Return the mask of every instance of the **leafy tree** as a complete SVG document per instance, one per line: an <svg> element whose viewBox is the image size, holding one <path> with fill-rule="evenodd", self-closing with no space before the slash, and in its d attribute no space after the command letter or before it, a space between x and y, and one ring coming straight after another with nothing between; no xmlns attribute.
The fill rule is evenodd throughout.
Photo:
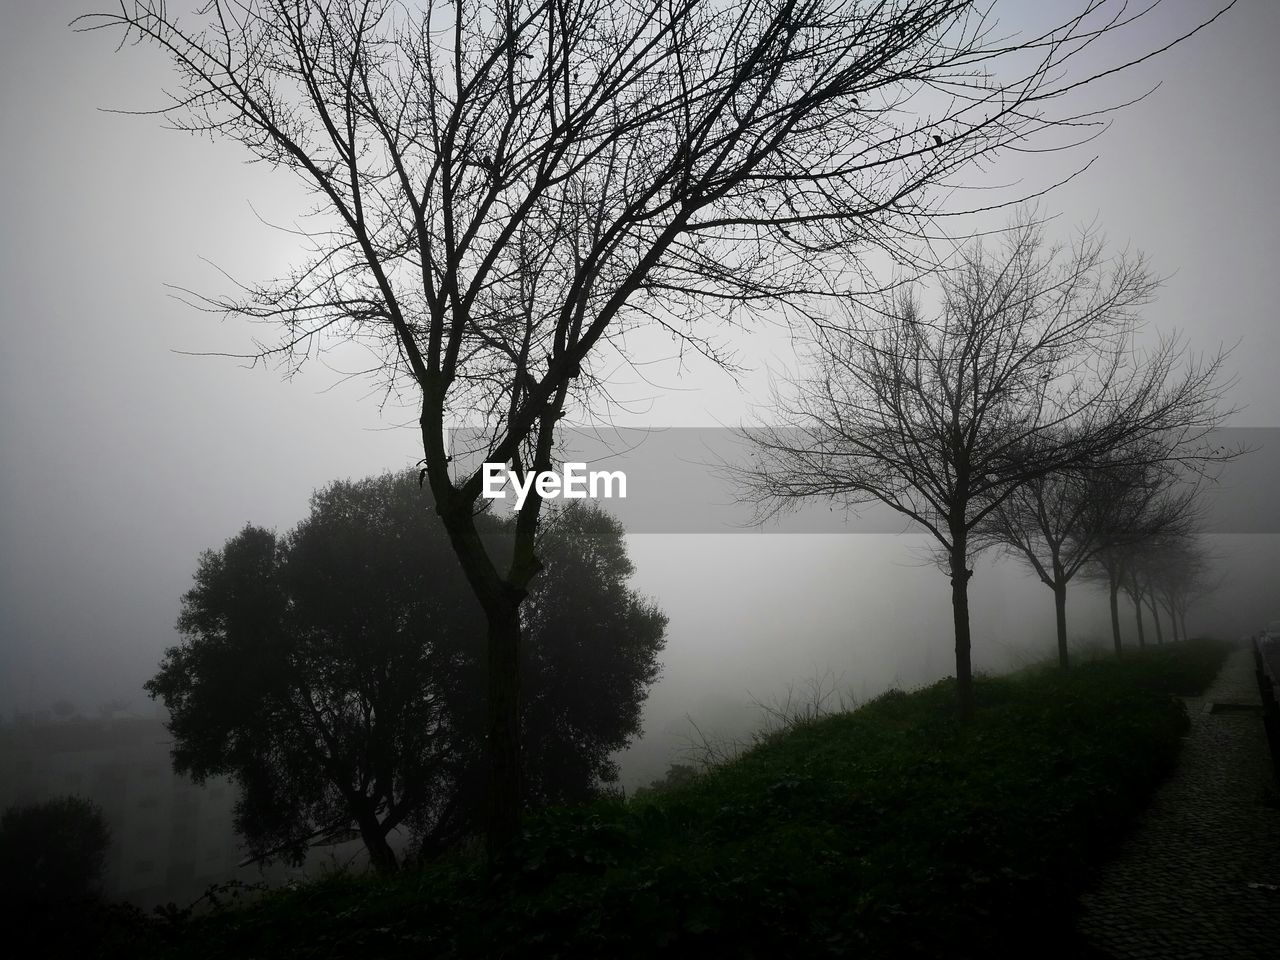
<svg viewBox="0 0 1280 960"><path fill-rule="evenodd" d="M696 781L700 775L698 769L691 764L671 763L663 776L652 781L646 786L639 786L634 793L635 798L651 797Z"/></svg>
<svg viewBox="0 0 1280 960"><path fill-rule="evenodd" d="M110 831L100 809L88 799L69 796L37 803L10 807L0 819L0 892L7 905L48 906L93 898L99 894L106 855L110 842Z"/></svg>
<svg viewBox="0 0 1280 960"><path fill-rule="evenodd" d="M476 519L482 474L455 475L446 435L460 416L483 426L485 461L537 472L550 468L558 420L569 409L608 401L601 378L615 362L631 363L626 333L644 323L669 331L684 348L726 361L711 323L734 324L754 313L815 312L862 286L868 252L907 257L959 172L1040 133L1072 135L1102 118L1070 108L1070 91L1151 55L1148 50L1090 73L1067 69L1106 33L1132 31L1150 11L1129 12L1124 0L1081 0L1043 32L1010 38L989 9L966 0L643 0L460 0L456 2L212 0L183 15L161 0L124 0L77 23L156 47L170 56L179 77L166 116L179 129L237 141L251 157L303 180L322 212L302 264L279 282L246 284L244 296L210 301L213 308L282 326L282 340L258 354L295 365L333 336L372 346L377 377L408 388L418 414L428 487L487 625L489 851L515 837L520 806L521 606L540 567L535 541L542 497L528 497L504 555L487 552Z"/></svg>
<svg viewBox="0 0 1280 960"><path fill-rule="evenodd" d="M285 537L249 525L221 549L204 553L178 623L187 641L169 650L147 689L170 709L175 766L198 779L229 773L241 783L236 825L256 855L302 858L309 843L359 834L378 870L391 870L398 862L388 837L403 824L430 850L473 828L484 785L479 768L484 736L484 620L454 561L443 526L422 498L413 472L332 485L313 496L310 515ZM544 534L545 572L533 590L527 645L529 774L539 800L578 799L616 774L607 756L636 733L645 690L655 678L666 618L625 586L631 569L617 524L588 507L576 506L557 515ZM490 537L510 536L505 524L481 517Z"/></svg>
<svg viewBox="0 0 1280 960"><path fill-rule="evenodd" d="M624 746L640 728L644 691L659 677L656 656L664 641L667 619L655 604L639 597L625 585L635 570L625 550L624 532L617 520L599 509L577 502L550 515L539 541L543 569L523 610L523 627L529 639L523 646L523 676L529 678L522 711L526 789L528 801L561 802L585 799L597 781L615 782L618 768L609 755Z"/></svg>

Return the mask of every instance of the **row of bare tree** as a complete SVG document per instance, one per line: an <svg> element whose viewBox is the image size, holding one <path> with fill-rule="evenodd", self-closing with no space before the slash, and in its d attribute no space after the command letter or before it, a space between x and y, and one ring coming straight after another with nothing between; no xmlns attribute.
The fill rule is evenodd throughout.
<svg viewBox="0 0 1280 960"><path fill-rule="evenodd" d="M1138 518L1128 532L1104 538L1082 573L1083 578L1104 584L1108 593L1114 649L1118 656L1122 651L1119 600L1121 592L1133 603L1138 646L1145 646L1144 603L1150 612L1157 642L1162 642L1161 610L1168 616L1173 639L1190 637L1185 619L1190 607L1213 592L1221 581L1213 575L1213 558L1200 539L1197 523L1200 511L1195 499L1199 488L1193 487L1176 492L1167 488Z"/></svg>
<svg viewBox="0 0 1280 960"><path fill-rule="evenodd" d="M776 387L770 425L747 431L754 459L739 473L763 520L812 498L829 498L850 509L879 501L932 534L952 586L957 679L962 713L973 708L968 589L974 555L995 545L1024 560L1054 593L1059 661L1067 667L1066 591L1071 580L1091 566L1104 572L1111 593L1115 648L1121 648L1115 596L1120 589L1183 616L1204 567L1195 544L1198 480L1243 451L1215 444L1213 432L1232 411L1223 405L1225 354L1189 358L1175 335L1155 338L1144 349L1138 309L1150 301L1156 284L1140 257L1106 257L1101 240L1086 231L1073 244L1047 245L1042 225L1027 217L1008 228L997 251L975 242L953 264L934 272L933 302L916 285L898 286L873 306L859 305L836 323L815 324L805 374Z"/></svg>
<svg viewBox="0 0 1280 960"><path fill-rule="evenodd" d="M1199 539L1201 486L1191 482L1161 459L1165 453L1156 447L1145 455L1158 458L1144 463L1128 454L1122 464L1067 468L1029 482L1000 504L980 528L980 537L1022 560L1053 593L1058 658L1063 669L1069 665L1065 601L1069 584L1077 577L1104 584L1108 593L1113 644L1117 656L1123 651L1118 601L1121 591L1136 605L1138 646L1146 645L1141 605L1149 605L1158 641L1163 639L1159 616L1162 607L1170 619L1173 637L1187 636L1185 619L1188 607L1207 592L1210 558ZM1240 451L1212 447L1204 462L1219 462Z"/></svg>
<svg viewBox="0 0 1280 960"><path fill-rule="evenodd" d="M489 850L501 851L517 834L520 808L520 611L540 566L534 547L542 500L535 493L520 509L511 553L491 556L479 533L481 471L461 475L448 444L452 425L482 426L484 462L510 463L517 474L550 469L560 418L600 414L612 370L649 360L632 356L627 333L643 324L666 329L680 347L728 363L733 337L752 316L818 317L848 306L866 285L869 253L922 266L919 242L930 233L961 172L1033 139L1042 150L1089 138L1121 97L1084 106L1075 93L1192 35L1223 12L1150 43L1159 0L1134 8L1124 0L1077 0L1047 27L1016 35L997 21L999 2L928 0L205 0L191 11L173 10L162 0L122 0L78 23L165 50L179 75L172 100L159 110L179 129L239 142L252 158L301 179L317 200L304 261L291 275L205 305L276 325L284 335L255 356L297 366L333 337L369 347L373 375L413 406L420 424L425 484L488 625ZM971 511L960 503L948 523L958 602L963 602ZM1029 469L983 462L995 479L965 472L957 489L1010 489ZM1105 37L1117 33L1141 38L1132 55L1086 65ZM885 336L910 339L911 327L899 325ZM1040 368L1018 369L1038 385ZM1040 455L1036 470L1062 460Z"/></svg>

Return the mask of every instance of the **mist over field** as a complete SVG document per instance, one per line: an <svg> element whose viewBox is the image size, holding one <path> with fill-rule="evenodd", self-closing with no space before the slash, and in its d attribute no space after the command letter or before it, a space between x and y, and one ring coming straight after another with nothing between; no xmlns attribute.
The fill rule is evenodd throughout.
<svg viewBox="0 0 1280 960"><path fill-rule="evenodd" d="M699 736L688 718L712 738L745 739L769 720L752 699L772 705L792 689L799 703L810 699L813 680L848 700L861 701L892 687L908 689L952 675L951 613L946 578L928 559L926 539L920 536L858 535L765 536L745 534L719 537L649 535L629 538L638 588L663 600L672 620L661 679L645 704L645 736L622 757L623 782L631 789L663 774L668 763L699 756ZM1000 674L1053 656L1052 593L1015 563L986 561L979 564L971 586L976 662L980 669ZM1256 632L1269 617L1267 599L1276 568L1276 536L1224 535L1211 539L1215 549L1232 560L1224 586L1193 616L1191 630L1231 637ZM1083 583L1069 594L1070 637L1083 651L1104 652L1111 639L1105 593ZM679 586L706 569L715 569L698 598L680 602ZM1124 606L1121 624L1132 633L1132 607ZM803 624L796 624L796 610L806 611Z"/></svg>

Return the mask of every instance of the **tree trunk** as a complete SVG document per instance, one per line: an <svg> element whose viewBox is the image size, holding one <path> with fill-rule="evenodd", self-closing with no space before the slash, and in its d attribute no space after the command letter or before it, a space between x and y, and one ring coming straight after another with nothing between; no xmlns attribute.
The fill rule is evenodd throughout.
<svg viewBox="0 0 1280 960"><path fill-rule="evenodd" d="M956 671L959 711L962 718L971 717L974 708L971 657L971 644L967 587L972 571L966 568L965 563L967 549L964 534L952 542L959 549L953 549L951 559L952 606L955 637Z"/></svg>
<svg viewBox="0 0 1280 960"><path fill-rule="evenodd" d="M522 794L520 746L519 656L521 635L519 610L526 591L511 585L499 576L479 535L469 508L458 510L438 510L472 590L486 618L486 738L484 748L486 794L483 812L487 855L490 866L518 836ZM493 543L494 552L500 555L508 545Z"/></svg>
<svg viewBox="0 0 1280 960"><path fill-rule="evenodd" d="M1182 636L1184 640L1189 639L1189 635L1186 624L1185 615L1185 611L1179 611L1178 618L1180 620Z"/></svg>
<svg viewBox="0 0 1280 960"><path fill-rule="evenodd" d="M1122 646L1118 606L1118 597L1120 586L1118 577L1111 573L1109 577L1109 604L1111 623L1113 635L1114 650L1117 657L1122 656Z"/></svg>
<svg viewBox="0 0 1280 960"><path fill-rule="evenodd" d="M431 490L437 512L449 536L454 551L486 619L486 736L484 751L486 795L483 813L487 856L491 866L518 836L522 799L520 743L519 656L521 634L518 609L526 594L523 583L514 583L500 573L492 557L502 555L508 545L491 542L492 553L478 532L471 502L459 496L449 476L448 460L428 409L423 415L423 436ZM522 538L517 528L510 567L523 573L533 568L532 535ZM536 527L536 516L527 524L530 534ZM528 557L519 553L523 542Z"/></svg>
<svg viewBox="0 0 1280 960"><path fill-rule="evenodd" d="M488 776L487 843L490 862L502 851L508 848L518 835L521 795L519 670L520 630L518 605L502 604L503 609L488 611Z"/></svg>
<svg viewBox="0 0 1280 960"><path fill-rule="evenodd" d="M377 873L384 875L395 872L397 868L397 859L387 839L387 833L373 814L360 814L357 819L362 840L369 854L371 864Z"/></svg>
<svg viewBox="0 0 1280 960"><path fill-rule="evenodd" d="M1163 636L1159 616L1158 604L1153 593L1148 597L1148 602L1153 618L1156 637L1156 642L1158 645L1163 643Z"/></svg>
<svg viewBox="0 0 1280 960"><path fill-rule="evenodd" d="M1067 644L1066 615L1066 584L1059 579L1053 586L1059 667L1064 670L1069 669L1069 656Z"/></svg>
<svg viewBox="0 0 1280 960"><path fill-rule="evenodd" d="M1143 611L1141 597L1140 595L1134 598L1139 648L1145 648L1145 633L1143 619Z"/></svg>

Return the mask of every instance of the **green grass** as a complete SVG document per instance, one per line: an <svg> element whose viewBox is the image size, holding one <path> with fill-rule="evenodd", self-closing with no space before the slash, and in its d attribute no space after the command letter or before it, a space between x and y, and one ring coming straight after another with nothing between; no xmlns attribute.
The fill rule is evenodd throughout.
<svg viewBox="0 0 1280 960"><path fill-rule="evenodd" d="M1075 898L1171 768L1188 721L1179 696L1200 694L1220 665L1227 648L1209 640L1153 648L1120 661L1085 662L1068 673L1040 667L977 682L977 713L969 723L958 723L950 681L910 693L890 692L858 709L775 735L734 761L684 786L632 801L545 812L528 822L523 841L495 877L465 858L406 871L395 877L337 876L245 906L134 933L129 956L216 957L647 957L689 949L726 957L985 957L1017 951L1029 956L1069 955Z"/></svg>

